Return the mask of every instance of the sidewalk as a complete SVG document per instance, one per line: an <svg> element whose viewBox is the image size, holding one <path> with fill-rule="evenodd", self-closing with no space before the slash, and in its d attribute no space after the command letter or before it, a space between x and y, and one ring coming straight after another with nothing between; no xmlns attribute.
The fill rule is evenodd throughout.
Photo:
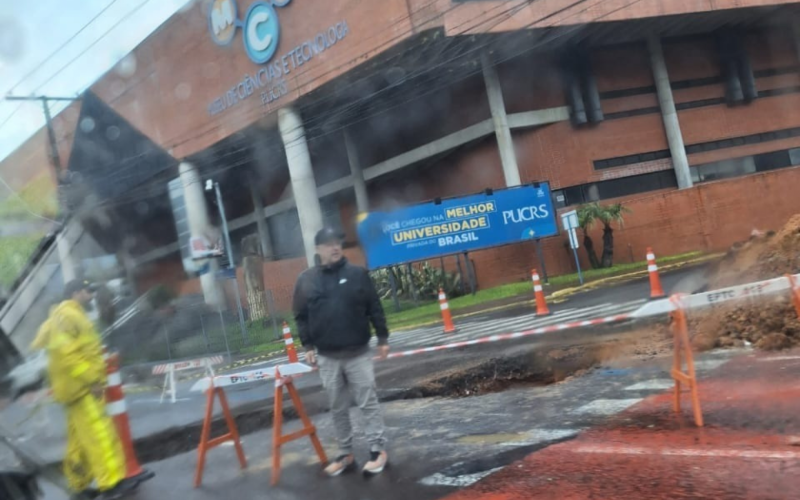
<svg viewBox="0 0 800 500"><path fill-rule="evenodd" d="M575 440L547 448L490 476L469 489L450 496L446 500L587 499L591 498L660 499L688 498L701 499L796 499L800 485L800 384L800 350L792 353L767 354L760 353L738 358L717 371L712 378L701 382L700 391L706 423L706 428L696 429L689 420L677 421L671 410L671 394L666 393L650 397L607 423L582 434Z"/></svg>

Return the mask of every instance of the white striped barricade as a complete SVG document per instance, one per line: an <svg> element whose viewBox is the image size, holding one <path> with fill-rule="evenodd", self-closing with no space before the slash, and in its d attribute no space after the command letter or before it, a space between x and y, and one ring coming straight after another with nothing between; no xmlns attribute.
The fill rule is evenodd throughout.
<svg viewBox="0 0 800 500"><path fill-rule="evenodd" d="M230 410L224 388L229 386L271 379L275 379L274 435L276 439L273 443L273 485L277 482L280 466L280 446L299 437L310 436L321 461L326 463L326 458L316 435L316 430L306 415L298 394L292 383L292 378L314 371L312 367L303 363L290 363L283 365L236 373L206 377L196 382L190 390L194 392L206 392L207 398L205 414L198 451L198 458L194 486L199 487L202 481L207 451L225 442L233 442L242 469L246 468L247 464L234 418ZM287 388L304 425L304 430L287 435L281 435L283 387ZM212 424L214 403L215 399L219 399L222 411L228 430L224 435L212 438L210 434Z"/></svg>
<svg viewBox="0 0 800 500"><path fill-rule="evenodd" d="M166 394L169 393L173 404L177 401L177 390L175 376L175 372L203 368L207 376L213 377L215 375L213 366L223 363L223 356L212 356L198 359L180 361L162 364L154 366L151 372L155 375L165 374L160 401L162 404Z"/></svg>
<svg viewBox="0 0 800 500"><path fill-rule="evenodd" d="M277 369L282 377L299 376L309 373L315 370L309 365L298 362L250 370L242 372L219 375L211 377L206 377L199 380L190 388L190 392L203 392L212 387L219 388L272 379L276 378Z"/></svg>

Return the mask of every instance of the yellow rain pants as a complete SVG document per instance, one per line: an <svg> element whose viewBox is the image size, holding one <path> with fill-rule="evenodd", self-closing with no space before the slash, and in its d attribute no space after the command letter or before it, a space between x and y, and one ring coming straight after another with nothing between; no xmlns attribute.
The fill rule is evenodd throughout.
<svg viewBox="0 0 800 500"><path fill-rule="evenodd" d="M114 423L105 412L105 403L91 394L87 394L65 407L68 430L66 455L63 462L64 472L70 489L76 492L83 491L90 487L92 481L96 478L98 490L104 491L112 488L125 478L125 469L124 456Z"/></svg>

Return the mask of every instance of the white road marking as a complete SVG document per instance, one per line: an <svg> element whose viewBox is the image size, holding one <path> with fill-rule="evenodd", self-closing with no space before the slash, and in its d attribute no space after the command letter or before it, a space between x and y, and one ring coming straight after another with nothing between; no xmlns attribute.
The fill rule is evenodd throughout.
<svg viewBox="0 0 800 500"><path fill-rule="evenodd" d="M800 360L800 355L796 355L794 356L776 356L764 358L759 358L759 361L781 361L796 360Z"/></svg>
<svg viewBox="0 0 800 500"><path fill-rule="evenodd" d="M704 360L695 362L695 370L711 370L715 369L728 362L728 359L708 359Z"/></svg>
<svg viewBox="0 0 800 500"><path fill-rule="evenodd" d="M633 391L640 390L661 390L673 388L675 383L672 379L656 379L654 380L650 380L637 383L627 387L623 390L629 390Z"/></svg>
<svg viewBox="0 0 800 500"><path fill-rule="evenodd" d="M786 451L739 449L715 449L699 448L695 449L679 448L651 448L624 446L590 445L584 445L572 449L571 451L577 453L641 455L683 456L694 457L719 457L769 459L794 460L800 458L800 451Z"/></svg>
<svg viewBox="0 0 800 500"><path fill-rule="evenodd" d="M631 399L599 399L573 410L572 413L602 415L613 415L620 412L641 401L643 398L633 398Z"/></svg>
<svg viewBox="0 0 800 500"><path fill-rule="evenodd" d="M505 442L498 444L501 446L514 447L529 446L551 441L558 440L577 435L581 429L533 429L533 430L520 434L520 439Z"/></svg>
<svg viewBox="0 0 800 500"><path fill-rule="evenodd" d="M451 477L438 473L431 475L420 480L418 483L429 486L440 486L463 487L469 486L482 479L502 469L502 467L492 469L476 473Z"/></svg>
<svg viewBox="0 0 800 500"><path fill-rule="evenodd" d="M541 319L532 313L506 320L488 320L457 325L458 331L454 334L444 334L438 325L422 329L403 332L392 338L391 344L399 348L406 348L462 341L477 336L485 336L503 333L510 333L516 330L524 330L556 324L576 321L583 318L601 316L611 312L618 314L634 310L646 299L637 300L616 305L607 303L599 304L581 309L572 308L557 311L552 315Z"/></svg>

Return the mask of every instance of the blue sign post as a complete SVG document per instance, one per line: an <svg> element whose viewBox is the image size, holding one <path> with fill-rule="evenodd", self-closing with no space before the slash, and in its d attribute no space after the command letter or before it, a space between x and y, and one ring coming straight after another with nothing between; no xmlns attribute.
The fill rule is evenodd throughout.
<svg viewBox="0 0 800 500"><path fill-rule="evenodd" d="M369 268L373 269L520 242L555 235L558 231L548 182L493 191L490 195L485 193L443 200L439 203L429 202L404 208L390 212L374 212L363 214L358 224L358 233Z"/></svg>

